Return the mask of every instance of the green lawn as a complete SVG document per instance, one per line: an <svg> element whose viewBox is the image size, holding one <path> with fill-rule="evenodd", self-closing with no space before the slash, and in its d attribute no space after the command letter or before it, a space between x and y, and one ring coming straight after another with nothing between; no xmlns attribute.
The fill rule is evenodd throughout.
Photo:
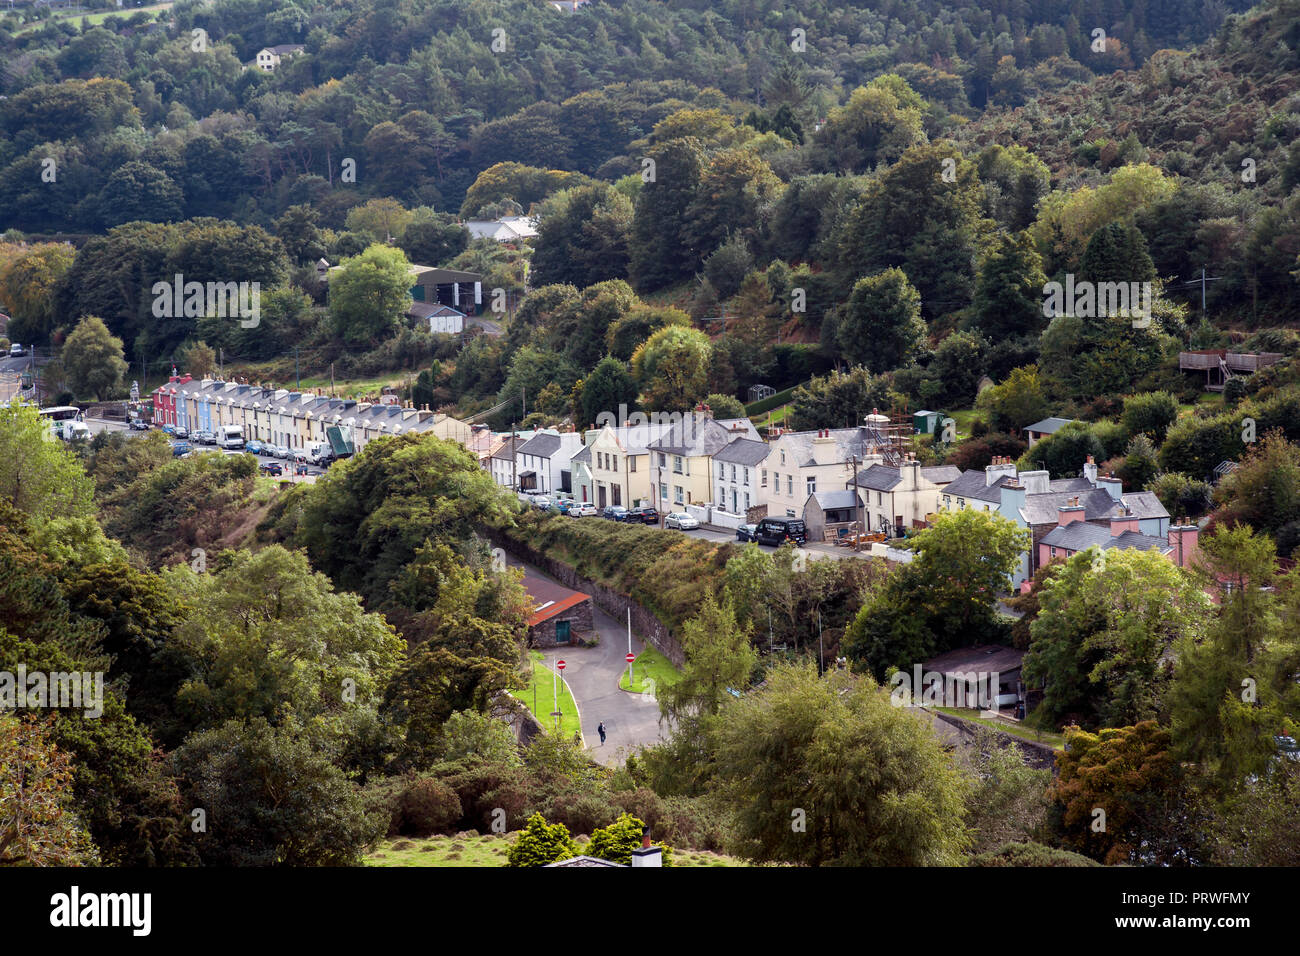
<svg viewBox="0 0 1300 956"><path fill-rule="evenodd" d="M402 837L384 840L364 858L364 865L379 867L489 867L506 866L508 850L518 835L516 831L508 834L472 836L436 836L424 838ZM707 851L675 849L673 853L674 866L691 867L741 867L747 865L743 860ZM577 838L580 853L585 851L586 836Z"/></svg>
<svg viewBox="0 0 1300 956"><path fill-rule="evenodd" d="M1036 730L1022 724L977 716L976 710L942 707L933 707L934 710L1007 733L1018 738L1048 745L1057 749L1064 748L1064 735Z"/></svg>
<svg viewBox="0 0 1300 956"><path fill-rule="evenodd" d="M633 664L633 675L636 682L629 687L628 673L626 667L622 672L619 683L620 689L637 693L644 693L647 688L647 679L653 680L655 686L666 686L679 680L681 675L668 659L652 647L647 646L637 657Z"/></svg>
<svg viewBox="0 0 1300 956"><path fill-rule="evenodd" d="M78 13L58 15L50 18L29 22L19 29L15 35L40 29L47 22L79 22L81 26L100 25L106 19L112 17L120 18L124 22L138 12L156 13L171 9L173 2L166 2L146 6L109 10L86 14Z"/></svg>
<svg viewBox="0 0 1300 956"><path fill-rule="evenodd" d="M970 436L973 423L983 418L983 413L978 410L972 408L950 411L946 415L954 420L958 438L966 438Z"/></svg>
<svg viewBox="0 0 1300 956"><path fill-rule="evenodd" d="M553 732L555 724L551 713L557 709L553 695L554 671L545 665L542 653L531 650L530 655L532 674L529 684L522 690L512 691L512 695L525 704L548 732ZM558 709L562 712L560 734L570 740L580 729L578 710L570 692L564 682L558 682L560 700Z"/></svg>

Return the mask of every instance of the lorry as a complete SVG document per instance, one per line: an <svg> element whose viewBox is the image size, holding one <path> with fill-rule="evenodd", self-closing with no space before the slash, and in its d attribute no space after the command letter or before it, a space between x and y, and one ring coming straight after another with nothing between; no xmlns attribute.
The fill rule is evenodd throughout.
<svg viewBox="0 0 1300 956"><path fill-rule="evenodd" d="M221 449L242 449L245 445L245 440L242 431L242 426L236 425L222 425L216 430L217 444Z"/></svg>
<svg viewBox="0 0 1300 956"><path fill-rule="evenodd" d="M318 442L307 445L305 457L307 462L313 465L322 467L327 466L330 461L334 458L333 452L328 442Z"/></svg>

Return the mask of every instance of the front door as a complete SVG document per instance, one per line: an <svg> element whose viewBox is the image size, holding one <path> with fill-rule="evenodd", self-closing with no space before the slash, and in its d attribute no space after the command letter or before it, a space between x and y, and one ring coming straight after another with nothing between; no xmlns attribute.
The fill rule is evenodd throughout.
<svg viewBox="0 0 1300 956"><path fill-rule="evenodd" d="M560 621L556 623L556 644L568 644L570 640L570 621Z"/></svg>
<svg viewBox="0 0 1300 956"><path fill-rule="evenodd" d="M597 487L598 501L598 507L603 509L607 506L606 493L606 489L604 485L600 485Z"/></svg>

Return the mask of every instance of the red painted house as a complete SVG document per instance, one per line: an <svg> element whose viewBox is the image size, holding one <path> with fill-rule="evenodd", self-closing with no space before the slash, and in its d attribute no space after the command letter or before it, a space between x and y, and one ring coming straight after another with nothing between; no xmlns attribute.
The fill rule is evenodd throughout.
<svg viewBox="0 0 1300 956"><path fill-rule="evenodd" d="M179 387L192 381L192 377L188 373L183 376L178 376L174 371L167 383L159 387L153 391L154 400L153 405L153 423L159 426L166 425L176 426L178 422L177 397Z"/></svg>

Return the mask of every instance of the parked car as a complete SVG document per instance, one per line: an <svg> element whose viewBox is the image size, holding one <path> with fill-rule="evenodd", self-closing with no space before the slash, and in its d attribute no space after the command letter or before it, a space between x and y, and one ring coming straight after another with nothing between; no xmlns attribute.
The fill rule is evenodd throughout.
<svg viewBox="0 0 1300 956"><path fill-rule="evenodd" d="M546 495L539 495L541 494L532 496L532 502L533 506L541 510L548 510L551 505L551 499Z"/></svg>
<svg viewBox="0 0 1300 956"><path fill-rule="evenodd" d="M308 475L308 465L304 462L299 462L294 467L294 475L304 476Z"/></svg>
<svg viewBox="0 0 1300 956"><path fill-rule="evenodd" d="M27 354L24 348L21 344L15 343L11 345L9 353L10 357L18 357Z"/></svg>
<svg viewBox="0 0 1300 956"><path fill-rule="evenodd" d="M737 540L741 542L749 542L756 541L757 524L741 524L737 529Z"/></svg>
<svg viewBox="0 0 1300 956"><path fill-rule="evenodd" d="M802 519L787 517L768 517L762 519L758 524L754 539L760 544L778 546L788 540L800 546L806 545L806 527Z"/></svg>
<svg viewBox="0 0 1300 956"><path fill-rule="evenodd" d="M183 441L176 441L172 443L172 453L174 457L182 457L188 454L192 451L192 447L189 442Z"/></svg>
<svg viewBox="0 0 1300 956"><path fill-rule="evenodd" d="M687 530L699 528L699 520L685 512L674 512L667 515L664 522L666 528L674 528L680 530Z"/></svg>
<svg viewBox="0 0 1300 956"><path fill-rule="evenodd" d="M247 452L256 455L264 454L264 444L257 440L249 440L245 443L244 450Z"/></svg>
<svg viewBox="0 0 1300 956"><path fill-rule="evenodd" d="M568 510L568 515L575 518L582 517L594 517L600 514L599 510L592 504L586 502L572 505Z"/></svg>
<svg viewBox="0 0 1300 956"><path fill-rule="evenodd" d="M268 475L279 476L283 474L283 468L279 462L268 462L260 464L260 470Z"/></svg>
<svg viewBox="0 0 1300 956"><path fill-rule="evenodd" d="M549 509L553 513L563 515L567 515L570 509L574 504L571 499L563 498L558 498L553 500Z"/></svg>
<svg viewBox="0 0 1300 956"><path fill-rule="evenodd" d="M165 424L161 426L161 430L166 434L170 435L174 435L176 430L174 426L170 424Z"/></svg>
<svg viewBox="0 0 1300 956"><path fill-rule="evenodd" d="M624 517L627 513L627 508L620 506L607 506L602 513L602 518L618 521L623 521Z"/></svg>
<svg viewBox="0 0 1300 956"><path fill-rule="evenodd" d="M195 431L191 438L196 444L213 445L216 441L215 436L210 432L205 430Z"/></svg>
<svg viewBox="0 0 1300 956"><path fill-rule="evenodd" d="M149 423L137 418L129 419L128 425L129 429L147 431L150 427Z"/></svg>
<svg viewBox="0 0 1300 956"><path fill-rule="evenodd" d="M646 506L631 509L626 520L631 521L638 521L645 524L658 524L660 519L659 513L655 508Z"/></svg>
<svg viewBox="0 0 1300 956"><path fill-rule="evenodd" d="M189 434L187 429L182 426L177 426L173 433L176 438L181 439L189 439Z"/></svg>

